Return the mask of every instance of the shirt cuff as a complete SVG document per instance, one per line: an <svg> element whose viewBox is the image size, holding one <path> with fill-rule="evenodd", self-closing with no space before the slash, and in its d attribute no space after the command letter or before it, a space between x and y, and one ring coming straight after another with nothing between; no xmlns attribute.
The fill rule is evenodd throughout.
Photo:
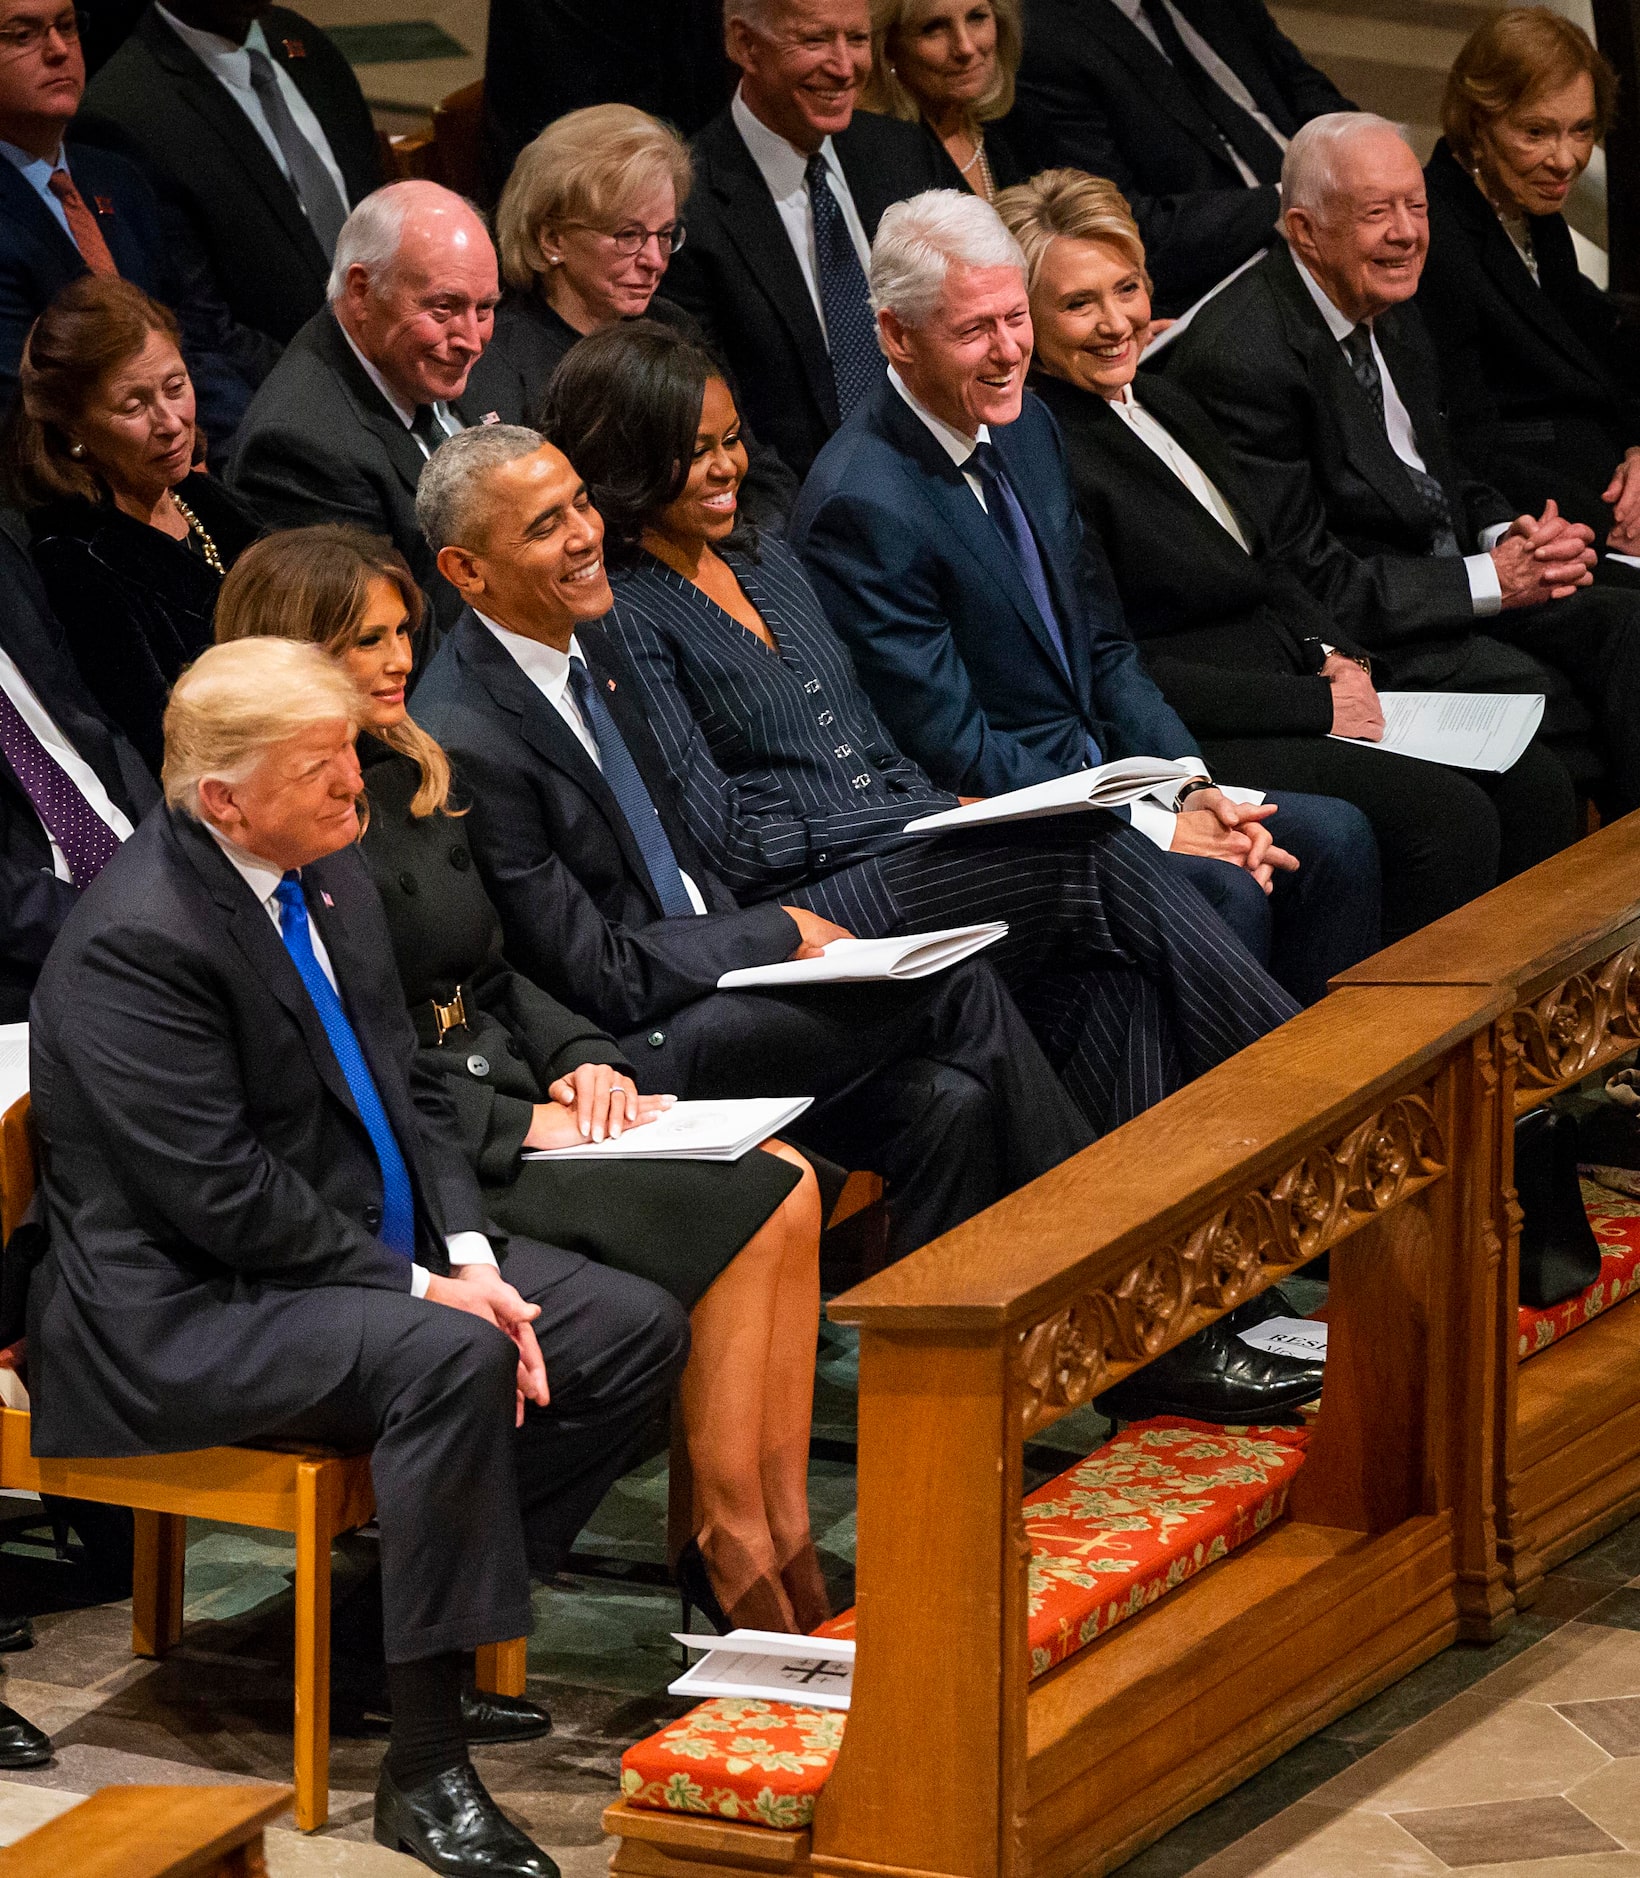
<svg viewBox="0 0 1640 1878"><path fill-rule="evenodd" d="M1480 531L1478 538L1483 549L1490 553L1510 530L1513 522L1502 522L1491 525Z"/></svg>
<svg viewBox="0 0 1640 1878"><path fill-rule="evenodd" d="M1171 849L1177 819L1171 810L1146 797L1140 797L1129 804L1131 824L1136 831L1144 836L1165 852Z"/></svg>
<svg viewBox="0 0 1640 1878"><path fill-rule="evenodd" d="M410 1288L412 1297L418 1299L425 1299L427 1295L431 1274L426 1267L413 1262L411 1268L411 1284Z"/></svg>
<svg viewBox="0 0 1640 1878"><path fill-rule="evenodd" d="M498 1268L498 1261L486 1236L478 1231L465 1231L448 1235L446 1242L447 1254L452 1265L483 1264Z"/></svg>
<svg viewBox="0 0 1640 1878"><path fill-rule="evenodd" d="M1498 614L1502 608L1502 591L1496 567L1488 552L1464 557L1464 565L1468 579L1474 617L1488 617Z"/></svg>

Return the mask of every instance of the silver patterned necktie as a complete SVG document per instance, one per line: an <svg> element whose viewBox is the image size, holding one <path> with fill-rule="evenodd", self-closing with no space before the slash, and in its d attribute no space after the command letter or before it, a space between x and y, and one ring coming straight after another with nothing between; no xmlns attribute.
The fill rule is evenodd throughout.
<svg viewBox="0 0 1640 1878"><path fill-rule="evenodd" d="M347 207L316 147L300 130L283 95L276 68L266 52L247 47L251 85L281 153L293 187L314 234L329 259L333 258L338 236L347 215Z"/></svg>

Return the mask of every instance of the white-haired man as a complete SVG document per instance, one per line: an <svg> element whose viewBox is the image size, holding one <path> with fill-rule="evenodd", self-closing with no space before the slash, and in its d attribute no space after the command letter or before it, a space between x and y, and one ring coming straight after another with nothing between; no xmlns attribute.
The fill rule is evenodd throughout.
<svg viewBox="0 0 1640 1878"><path fill-rule="evenodd" d="M389 537L405 556L428 598L435 629L456 616L460 605L439 575L414 519L414 496L422 466L443 439L473 423L517 421L523 414L523 391L512 368L486 356L500 284L495 253L483 221L467 201L434 183L408 180L373 192L350 213L337 239L326 306L300 330L256 395L241 426L228 477L266 521L280 527L345 521Z"/></svg>
<svg viewBox="0 0 1640 1878"><path fill-rule="evenodd" d="M381 1536L384 1637L393 1727L376 1794L375 1837L456 1878L557 1878L556 1866L496 1809L468 1761L461 1711L462 1653L528 1632L530 1579L558 1571L580 1526L621 1470L633 1439L668 1396L688 1343L683 1313L660 1289L547 1245L487 1237L481 1198L436 1084L421 1078L380 903L358 851L357 695L342 669L315 648L269 638L210 648L178 683L166 717L165 808L148 817L72 913L45 968L31 1012L31 1081L42 1142L50 1250L30 1289L29 1331L36 1453L81 1456L140 1454L279 1439L370 1452Z"/></svg>
<svg viewBox="0 0 1640 1878"><path fill-rule="evenodd" d="M1443 418L1437 358L1414 304L1430 236L1423 174L1399 127L1367 114L1333 114L1305 125L1287 149L1282 182L1286 242L1209 304L1172 350L1167 368L1219 422L1253 487L1272 532L1271 549L1297 570L1346 635L1373 654L1378 687L1543 693L1548 701L1542 735L1611 813L1640 807L1640 600L1615 586L1591 586L1592 531L1564 520L1550 500L1541 516L1517 515L1505 496L1469 475Z"/></svg>
<svg viewBox="0 0 1640 1878"><path fill-rule="evenodd" d="M742 75L735 99L693 141L697 180L687 208L688 242L678 250L667 278L667 294L694 313L736 378L747 421L801 477L820 447L881 376L866 281L870 242L886 207L921 190L962 184L943 148L916 126L854 109L871 65L870 0L725 0L726 49Z"/></svg>

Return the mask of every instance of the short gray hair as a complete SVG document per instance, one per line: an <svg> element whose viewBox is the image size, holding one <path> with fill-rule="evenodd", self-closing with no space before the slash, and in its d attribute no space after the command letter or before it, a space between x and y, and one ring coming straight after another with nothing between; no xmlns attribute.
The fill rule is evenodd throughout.
<svg viewBox="0 0 1640 1878"><path fill-rule="evenodd" d="M1341 171L1344 152L1365 135L1387 132L1411 146L1406 127L1372 113L1351 111L1325 114L1304 124L1295 134L1286 151L1281 172L1281 207L1283 215L1295 208L1319 215L1342 193Z"/></svg>
<svg viewBox="0 0 1640 1878"><path fill-rule="evenodd" d="M746 21L754 30L766 32L770 30L773 17L786 4L788 0L724 0L723 21L726 30L729 22L737 18Z"/></svg>
<svg viewBox="0 0 1640 1878"><path fill-rule="evenodd" d="M416 521L434 554L447 545L466 545L479 482L497 468L540 451L549 441L539 432L523 425L475 425L452 436L433 453L421 472L415 500Z"/></svg>
<svg viewBox="0 0 1640 1878"><path fill-rule="evenodd" d="M379 290L392 273L402 243L405 224L416 204L432 194L462 204L483 225L485 216L471 200L423 179L405 179L380 187L361 199L346 219L339 233L327 286L327 299L333 308L344 297L349 269L362 267L374 290Z"/></svg>
<svg viewBox="0 0 1640 1878"><path fill-rule="evenodd" d="M958 189L930 190L893 204L882 216L871 252L869 283L873 312L892 310L905 325L922 325L935 311L951 266L978 268L1016 267L1024 280L1028 269L1022 248L990 204L980 197Z"/></svg>

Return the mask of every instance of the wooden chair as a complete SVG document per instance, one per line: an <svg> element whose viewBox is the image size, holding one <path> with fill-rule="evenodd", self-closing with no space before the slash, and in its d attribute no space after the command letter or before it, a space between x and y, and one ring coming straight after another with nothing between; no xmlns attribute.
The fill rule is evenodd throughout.
<svg viewBox="0 0 1640 1878"><path fill-rule="evenodd" d="M292 1789L281 1786L108 1786L0 1851L0 1878L267 1878L263 1829L291 1800Z"/></svg>
<svg viewBox="0 0 1640 1878"><path fill-rule="evenodd" d="M182 1626L187 1517L292 1533L296 1539L294 1768L296 1821L305 1832L323 1826L328 1816L331 1545L337 1537L366 1523L375 1513L368 1454L340 1455L324 1450L227 1447L171 1454L107 1459L39 1459L30 1452L30 1414L24 1409L0 1408L0 1486L127 1507L134 1511L136 1543L132 1633L134 1654L161 1659L179 1642ZM24 1096L0 1117L0 1227L8 1238L31 1200L38 1175L29 1098ZM526 1639L520 1638L478 1651L478 1687L515 1697L524 1694Z"/></svg>
<svg viewBox="0 0 1640 1878"><path fill-rule="evenodd" d="M446 96L436 108L429 129L388 138L391 179L425 178L481 203L488 188L484 158L483 82L479 79Z"/></svg>

